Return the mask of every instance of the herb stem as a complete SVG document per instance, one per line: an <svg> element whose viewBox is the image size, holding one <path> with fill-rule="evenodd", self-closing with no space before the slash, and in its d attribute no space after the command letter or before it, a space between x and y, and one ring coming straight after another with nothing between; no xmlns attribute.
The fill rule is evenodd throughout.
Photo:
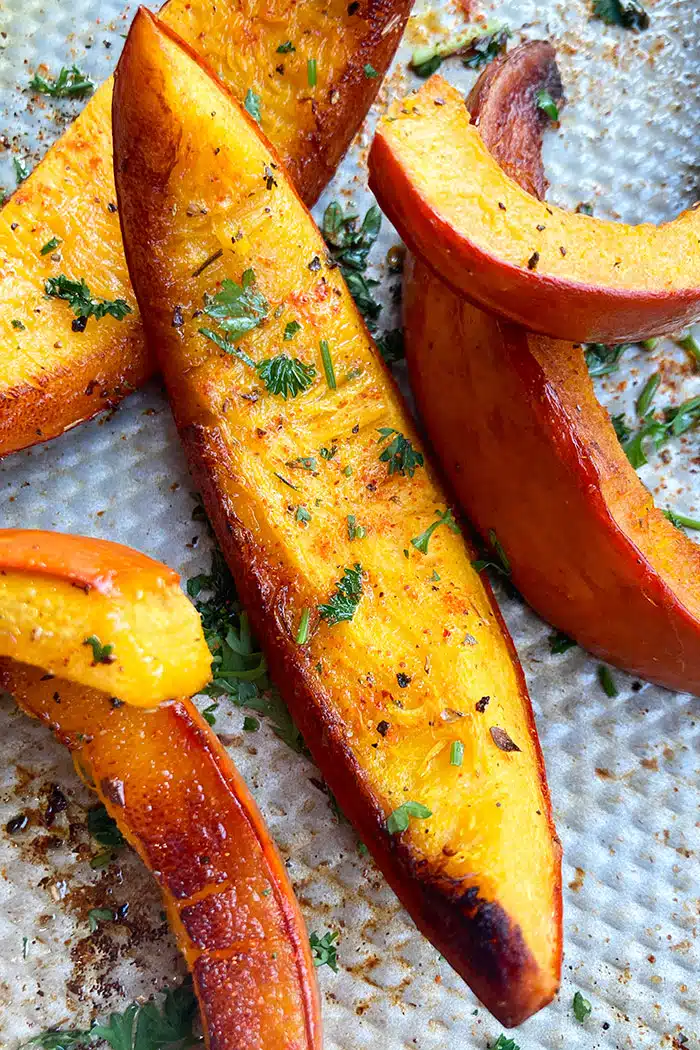
<svg viewBox="0 0 700 1050"><path fill-rule="evenodd" d="M325 340L320 340L320 346L321 356L327 385L330 390L337 390L337 385L336 376L328 342Z"/></svg>
<svg viewBox="0 0 700 1050"><path fill-rule="evenodd" d="M296 638L296 642L299 646L306 644L309 636L310 608L305 608L302 612Z"/></svg>
<svg viewBox="0 0 700 1050"><path fill-rule="evenodd" d="M639 418L644 418L649 410L661 382L660 375L657 371L649 377L636 403L636 410Z"/></svg>

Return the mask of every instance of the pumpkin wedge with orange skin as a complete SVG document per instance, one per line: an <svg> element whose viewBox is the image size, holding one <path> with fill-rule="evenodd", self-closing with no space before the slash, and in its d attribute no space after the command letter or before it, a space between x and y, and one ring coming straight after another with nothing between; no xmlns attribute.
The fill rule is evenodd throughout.
<svg viewBox="0 0 700 1050"><path fill-rule="evenodd" d="M177 573L145 555L115 542L37 530L0 530L0 653L105 692L133 704L151 706L177 695L197 693L211 678L211 658L196 610L181 591Z"/></svg>
<svg viewBox="0 0 700 1050"><path fill-rule="evenodd" d="M408 269L404 296L406 353L415 397L435 451L466 513L485 538L494 530L510 562L513 582L535 611L596 655L635 674L670 688L700 694L700 548L670 523L654 504L622 450L608 415L596 399L581 346L534 335L478 309L456 295L423 264L414 260ZM483 139L510 176L543 197L546 187L539 154L543 116L536 106L534 92L551 78L554 58L550 48L526 75L514 51L486 88L478 85L468 102ZM504 147L499 129L518 125L520 133Z"/></svg>
<svg viewBox="0 0 700 1050"><path fill-rule="evenodd" d="M700 208L695 206L664 225L627 225L564 211L534 198L505 173L489 150L464 103L462 94L436 74L415 94L393 103L378 127L369 156L370 184L383 210L414 253L425 261L452 289L483 308L534 331L558 338L609 343L631 341L677 331L700 316Z"/></svg>
<svg viewBox="0 0 700 1050"><path fill-rule="evenodd" d="M150 343L157 352L190 466L276 683L334 795L418 925L505 1025L517 1024L549 1001L558 987L561 948L560 849L554 834L542 760L522 672L487 584L471 567L472 553L448 512L448 497L438 482L402 401L313 222L270 147L240 105L177 38L141 8L132 28L116 75L113 113L116 182L127 257ZM256 307L246 315L255 325L227 346L211 312L244 293ZM307 378L286 397L263 377L283 352ZM419 803L430 816L393 827L388 818L406 802ZM228 246L206 271L195 275L191 260L212 254L218 245ZM195 197L205 202L206 213L188 214L187 203ZM444 522L427 540L417 538L435 522L437 510ZM463 746L462 764L450 763L454 743ZM300 326L290 341L284 337L290 323ZM171 324L175 309L183 324Z"/></svg>
<svg viewBox="0 0 700 1050"><path fill-rule="evenodd" d="M111 111L112 79L103 85L0 212L0 456L54 437L121 399L145 382L155 370L155 360L147 351L123 253L112 170ZM274 142L304 201L313 203L331 176L369 109L401 37L412 0L370 0L288 4L285 0L168 0L161 17L202 54L238 97L259 105L262 131ZM61 275L86 282L92 296L124 300L133 311L121 320L109 316L88 321L84 331L73 331L74 313L66 300L45 297L45 280ZM316 85L309 85L308 61L316 59ZM40 253L55 237L61 242L52 252ZM378 75L366 76L366 66Z"/></svg>
<svg viewBox="0 0 700 1050"><path fill-rule="evenodd" d="M207 1047L216 1050L322 1050L319 998L308 938L286 871L254 802L219 740L189 700L174 700L148 712L129 705L115 707L106 694L59 678L48 679L38 668L0 658L0 687L13 694L21 709L50 727L71 750L79 776L92 786L121 831L159 882L171 926L193 976Z"/></svg>

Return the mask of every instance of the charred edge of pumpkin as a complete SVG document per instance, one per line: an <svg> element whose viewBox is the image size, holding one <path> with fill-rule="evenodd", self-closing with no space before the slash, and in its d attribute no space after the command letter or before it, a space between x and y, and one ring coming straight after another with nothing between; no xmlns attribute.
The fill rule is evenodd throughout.
<svg viewBox="0 0 700 1050"><path fill-rule="evenodd" d="M544 89L559 107L565 101L563 86L556 59L556 52L550 41L536 40L523 43L485 68L465 101L472 123L478 127L484 143L506 174L539 200L544 200L548 186L541 154L544 133L551 123L550 117L534 101L537 90ZM509 142L500 135L500 128L520 125L527 130L527 152L513 158L508 151ZM502 93L501 80L505 82L508 92Z"/></svg>
<svg viewBox="0 0 700 1050"><path fill-rule="evenodd" d="M256 635L262 642L274 681L285 684L284 698L312 754L344 812L353 821L389 883L424 935L438 948L489 1009L504 1025L516 1025L547 1003L556 994L557 976L542 975L519 930L498 902L483 901L473 887L465 892L458 882L449 882L387 832L385 814L369 787L363 770L344 738L342 724L288 632L282 631L275 615L276 596L290 584L270 571L268 560L236 516L219 479L231 459L219 429L193 423L180 430L192 472ZM546 819L552 836L555 864L562 851L555 834L542 754L531 709L528 704L528 728L535 748ZM500 612L486 583L495 613L517 668L520 693L527 699L525 679ZM552 902L555 915L561 917L561 876L559 872ZM559 936L556 959L561 959L561 940Z"/></svg>

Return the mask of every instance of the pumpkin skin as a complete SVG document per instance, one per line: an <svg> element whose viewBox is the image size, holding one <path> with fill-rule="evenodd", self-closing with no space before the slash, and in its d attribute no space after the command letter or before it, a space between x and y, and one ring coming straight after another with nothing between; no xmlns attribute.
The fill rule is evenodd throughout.
<svg viewBox="0 0 700 1050"><path fill-rule="evenodd" d="M233 97L171 32L142 10L135 21L117 72L113 114L116 180L127 259L149 339L159 360L190 467L276 682L333 793L415 921L504 1025L517 1024L549 1001L558 987L561 952L560 848L554 833L542 759L522 672L486 581L472 567L473 550L447 524L435 530L424 553L412 543L447 507L447 498L427 458L409 467L384 456L389 438L397 434L421 450L414 426L337 270L327 259L322 238L269 144ZM212 295L245 281L266 306L265 315L228 353L200 332ZM263 385L258 366L284 349L314 373L307 388L285 399ZM348 570L358 575L350 617L334 623L327 610ZM387 818L407 801L420 802L432 815L391 834ZM521 750L507 752L496 744L500 728ZM205 201L205 213L186 214L194 193ZM463 742L462 766L451 765L451 744ZM335 377L324 369L320 343L328 345ZM292 319L302 326L289 344L282 334ZM350 514L366 531L360 540L347 528ZM196 264L225 248L203 273ZM183 324L171 324L176 307Z"/></svg>
<svg viewBox="0 0 700 1050"><path fill-rule="evenodd" d="M0 653L107 693L129 703L151 707L180 693L196 694L211 678L211 658L196 611L180 589L178 574L166 566L121 544L85 537L35 530L0 530ZM87 640L96 638L95 649Z"/></svg>
<svg viewBox="0 0 700 1050"><path fill-rule="evenodd" d="M433 446L466 514L485 538L493 528L510 561L513 581L528 603L544 618L604 660L668 688L700 694L700 549L658 511L619 443L608 415L597 401L581 346L536 335L488 314L460 298L417 259L407 268L404 303L406 353L413 390ZM540 42L527 45L529 58L518 49L476 86L467 104L486 144L509 175L538 197L543 197L547 187L539 156L544 118L533 101L536 89L552 85L554 53ZM509 127L512 139L503 141L501 127Z"/></svg>
<svg viewBox="0 0 700 1050"><path fill-rule="evenodd" d="M369 155L370 185L383 209L411 250L456 292L494 314L545 335L584 342L620 343L675 332L700 316L700 207L694 206L667 224L633 226L570 212L540 202L506 174L491 153L464 104L463 95L436 74L416 94L393 103L379 125Z"/></svg>
<svg viewBox="0 0 700 1050"><path fill-rule="evenodd" d="M322 1050L319 997L308 938L286 871L249 791L215 734L189 700L173 700L147 712L126 704L116 708L106 694L60 678L47 679L39 669L0 657L0 683L26 713L48 725L71 750L78 775L93 786L122 833L153 874L162 891L169 921L193 977L208 1050Z"/></svg>
<svg viewBox="0 0 700 1050"><path fill-rule="evenodd" d="M97 90L78 117L0 210L0 457L54 437L112 405L145 382L156 371L154 357L148 353L123 254L112 167L111 97L112 78ZM367 113L400 40L411 6L410 0L362 0L350 15L347 0L331 0L324 4L222 0L170 0L160 16L199 52L241 100L251 91L259 98L262 129L277 147L304 201L311 205L327 183ZM60 274L85 280L93 296L124 299L134 311L121 321L111 317L89 320L83 333L72 330L74 315L67 302L44 296L45 281ZM306 61L317 59L317 85L310 88ZM40 250L54 237L61 239L58 251L43 255ZM288 41L299 45L295 51L277 52ZM364 65L372 65L378 76L366 77Z"/></svg>

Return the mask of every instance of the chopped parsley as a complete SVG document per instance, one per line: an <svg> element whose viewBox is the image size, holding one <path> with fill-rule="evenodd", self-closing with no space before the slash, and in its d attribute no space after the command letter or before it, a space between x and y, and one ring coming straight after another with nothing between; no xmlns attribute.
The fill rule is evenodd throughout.
<svg viewBox="0 0 700 1050"><path fill-rule="evenodd" d="M478 559L472 562L473 567L478 573L487 568L491 568L503 575L510 576L511 572L511 568L509 560L502 545L498 539L495 530L489 529L489 544L495 556L496 561L491 558L486 558Z"/></svg>
<svg viewBox="0 0 700 1050"><path fill-rule="evenodd" d="M307 523L311 520L311 515L307 509L302 506L299 506L296 511L295 516L295 520L300 522Z"/></svg>
<svg viewBox="0 0 700 1050"><path fill-rule="evenodd" d="M249 88L245 96L244 103L244 107L246 110L256 123L261 124L261 97Z"/></svg>
<svg viewBox="0 0 700 1050"><path fill-rule="evenodd" d="M507 1037L501 1033L493 1046L492 1050L520 1050L519 1044L518 1046L512 1038Z"/></svg>
<svg viewBox="0 0 700 1050"><path fill-rule="evenodd" d="M40 255L44 256L53 252L57 249L62 242L58 237L54 236L44 244L40 251Z"/></svg>
<svg viewBox="0 0 700 1050"><path fill-rule="evenodd" d="M390 365L405 358L404 338L402 329L386 330L375 342L385 362Z"/></svg>
<svg viewBox="0 0 700 1050"><path fill-rule="evenodd" d="M299 394L308 390L313 384L317 372L313 365L306 365L298 359L293 359L284 352L274 357L263 361L256 365L256 370L270 393L285 398L289 397L296 398Z"/></svg>
<svg viewBox="0 0 700 1050"><path fill-rule="evenodd" d="M217 321L226 334L226 341L230 340L234 343L263 323L269 311L269 305L265 297L255 286L255 272L251 269L246 269L243 274L240 285L228 277L222 281L221 289L217 294L204 296L204 312Z"/></svg>
<svg viewBox="0 0 700 1050"><path fill-rule="evenodd" d="M337 386L336 376L328 342L325 340L320 340L320 346L321 356L327 385L330 390L336 390Z"/></svg>
<svg viewBox="0 0 700 1050"><path fill-rule="evenodd" d="M700 521L678 513L670 509L663 510L664 515L676 528L683 529L700 530Z"/></svg>
<svg viewBox="0 0 700 1050"><path fill-rule="evenodd" d="M365 77L369 79L373 79L377 78L379 74L377 72L371 64L368 63L364 65L363 69Z"/></svg>
<svg viewBox="0 0 700 1050"><path fill-rule="evenodd" d="M212 682L202 691L213 699L225 697L237 706L247 708L270 719L277 737L298 753L302 748L301 736L281 699L267 679L265 658L259 650L251 633L247 615L241 608L233 580L220 550L214 548L210 573L192 577L187 582L187 592L201 616L205 638L212 654Z"/></svg>
<svg viewBox="0 0 700 1050"><path fill-rule="evenodd" d="M102 644L98 636L92 635L84 640L82 645L92 647L93 664L110 664L115 662L116 658L113 654L114 648L114 644Z"/></svg>
<svg viewBox="0 0 700 1050"><path fill-rule="evenodd" d="M11 324L12 328L19 331L25 331L26 327L21 320L17 319L12 319Z"/></svg>
<svg viewBox="0 0 700 1050"><path fill-rule="evenodd" d="M428 546L433 533L441 525L447 525L452 532L457 533L461 531L453 516L449 507L442 513L436 510L437 518L420 535L411 539L411 544L424 555L428 553Z"/></svg>
<svg viewBox="0 0 700 1050"><path fill-rule="evenodd" d="M219 707L219 702L214 702L206 707L202 712L203 717L209 726L213 727L216 723L216 713Z"/></svg>
<svg viewBox="0 0 700 1050"><path fill-rule="evenodd" d="M109 814L103 804L99 804L88 810L87 818L87 826L89 834L99 844L116 850L126 845L126 841L120 831L116 822Z"/></svg>
<svg viewBox="0 0 700 1050"><path fill-rule="evenodd" d="M544 89L540 89L535 92L535 97L538 109L545 113L552 121L557 121L559 117L559 110L556 103L548 91Z"/></svg>
<svg viewBox="0 0 700 1050"><path fill-rule="evenodd" d="M413 477L416 468L424 466L424 456L414 448L411 441L400 432L390 427L377 428L380 436L377 443L381 443L391 437L392 439L379 456L379 461L388 463L388 475L396 473Z"/></svg>
<svg viewBox="0 0 700 1050"><path fill-rule="evenodd" d="M280 54L285 54L293 52L297 49L295 47L291 41L286 41L277 47L276 51Z"/></svg>
<svg viewBox="0 0 700 1050"><path fill-rule="evenodd" d="M318 967L326 965L336 973L338 972L337 957L337 944L339 937L339 932L328 931L320 938L317 933L311 933L309 940L312 951L314 965Z"/></svg>
<svg viewBox="0 0 700 1050"><path fill-rule="evenodd" d="M347 528L349 541L351 542L357 539L363 539L366 535L366 529L362 526L358 526L356 523L356 519L355 515L347 515Z"/></svg>
<svg viewBox="0 0 700 1050"><path fill-rule="evenodd" d="M24 160L16 156L13 156L13 166L17 183L18 185L24 181L25 181L29 174L29 171Z"/></svg>
<svg viewBox="0 0 700 1050"><path fill-rule="evenodd" d="M590 376L602 376L612 374L618 369L621 356L625 350L629 349L632 344L620 344L612 346L598 343L584 344L584 355Z"/></svg>
<svg viewBox="0 0 700 1050"><path fill-rule="evenodd" d="M313 58L307 61L307 76L309 87L316 87L317 83L317 60Z"/></svg>
<svg viewBox="0 0 700 1050"><path fill-rule="evenodd" d="M62 67L57 77L49 79L36 72L29 84L31 90L50 97L59 99L68 98L81 98L85 97L93 92L95 85L91 78L80 71L76 65L69 67Z"/></svg>
<svg viewBox="0 0 700 1050"><path fill-rule="evenodd" d="M592 8L594 16L611 25L618 25L624 28L636 30L643 30L649 27L650 21L649 15L641 4L636 0L593 0Z"/></svg>
<svg viewBox="0 0 700 1050"><path fill-rule="evenodd" d="M292 340L297 333L301 330L301 324L295 320L292 320L286 324L283 337L285 342Z"/></svg>
<svg viewBox="0 0 700 1050"><path fill-rule="evenodd" d="M356 562L353 567L344 569L343 577L336 584L336 593L325 603L318 606L320 618L332 626L344 621L351 621L359 604L362 594L362 566Z"/></svg>
<svg viewBox="0 0 700 1050"><path fill-rule="evenodd" d="M395 835L408 829L411 818L420 819L426 819L432 816L432 811L420 802L412 801L407 801L392 812L387 819L386 824L386 829L390 835Z"/></svg>
<svg viewBox="0 0 700 1050"><path fill-rule="evenodd" d="M616 686L609 667L603 664L599 664L597 670L597 675L600 686L609 698L614 698L618 696L618 690Z"/></svg>
<svg viewBox="0 0 700 1050"><path fill-rule="evenodd" d="M632 466L637 469L648 462L647 453L650 446L656 451L671 438L680 436L700 423L700 395L689 399L678 406L667 406L662 413L662 418L657 418L651 409L641 418L641 425L636 432L629 427L622 414L613 417L612 422L619 440ZM651 398L655 392L655 388L651 390Z"/></svg>
<svg viewBox="0 0 700 1050"><path fill-rule="evenodd" d="M61 274L45 281L44 289L47 296L64 300L68 303L76 318L73 324L74 331L83 331L87 321L91 316L98 320L108 315L120 321L133 311L125 299L119 298L110 300L92 295L84 279L73 280Z"/></svg>
<svg viewBox="0 0 700 1050"><path fill-rule="evenodd" d="M319 450L321 458L328 461L334 458L338 451L338 447L334 445L331 448L323 447Z"/></svg>
<svg viewBox="0 0 700 1050"><path fill-rule="evenodd" d="M339 266L352 296L370 329L374 329L382 307L373 299L372 290L380 282L367 278L365 274L369 252L376 240L381 226L381 212L375 204L369 208L359 228L356 226L360 215L351 208L345 213L338 201L332 201L325 210L322 223L322 233L334 260Z"/></svg>
<svg viewBox="0 0 700 1050"><path fill-rule="evenodd" d="M455 56L461 57L466 68L476 68L489 63L504 50L511 33L507 27L498 25L488 25L484 28L475 26L451 41L440 44L428 45L416 49L412 54L410 65L415 74L423 78L431 76L440 66L444 59Z"/></svg>
<svg viewBox="0 0 700 1050"><path fill-rule="evenodd" d="M577 643L563 632L557 631L549 635L548 640L549 647L551 655L557 655L562 654L571 648L576 647Z"/></svg>
<svg viewBox="0 0 700 1050"><path fill-rule="evenodd" d="M592 1012L592 1006L590 1002L582 996L580 992L576 991L573 998L573 1012L576 1019L579 1023L584 1023L588 1017Z"/></svg>
<svg viewBox="0 0 700 1050"><path fill-rule="evenodd" d="M247 732L257 732L260 727L260 723L258 719L254 717L250 716L244 716L243 723L243 730Z"/></svg>
<svg viewBox="0 0 700 1050"><path fill-rule="evenodd" d="M88 920L90 931L95 932L101 922L113 922L117 918L115 913L112 909L94 908L88 912Z"/></svg>

